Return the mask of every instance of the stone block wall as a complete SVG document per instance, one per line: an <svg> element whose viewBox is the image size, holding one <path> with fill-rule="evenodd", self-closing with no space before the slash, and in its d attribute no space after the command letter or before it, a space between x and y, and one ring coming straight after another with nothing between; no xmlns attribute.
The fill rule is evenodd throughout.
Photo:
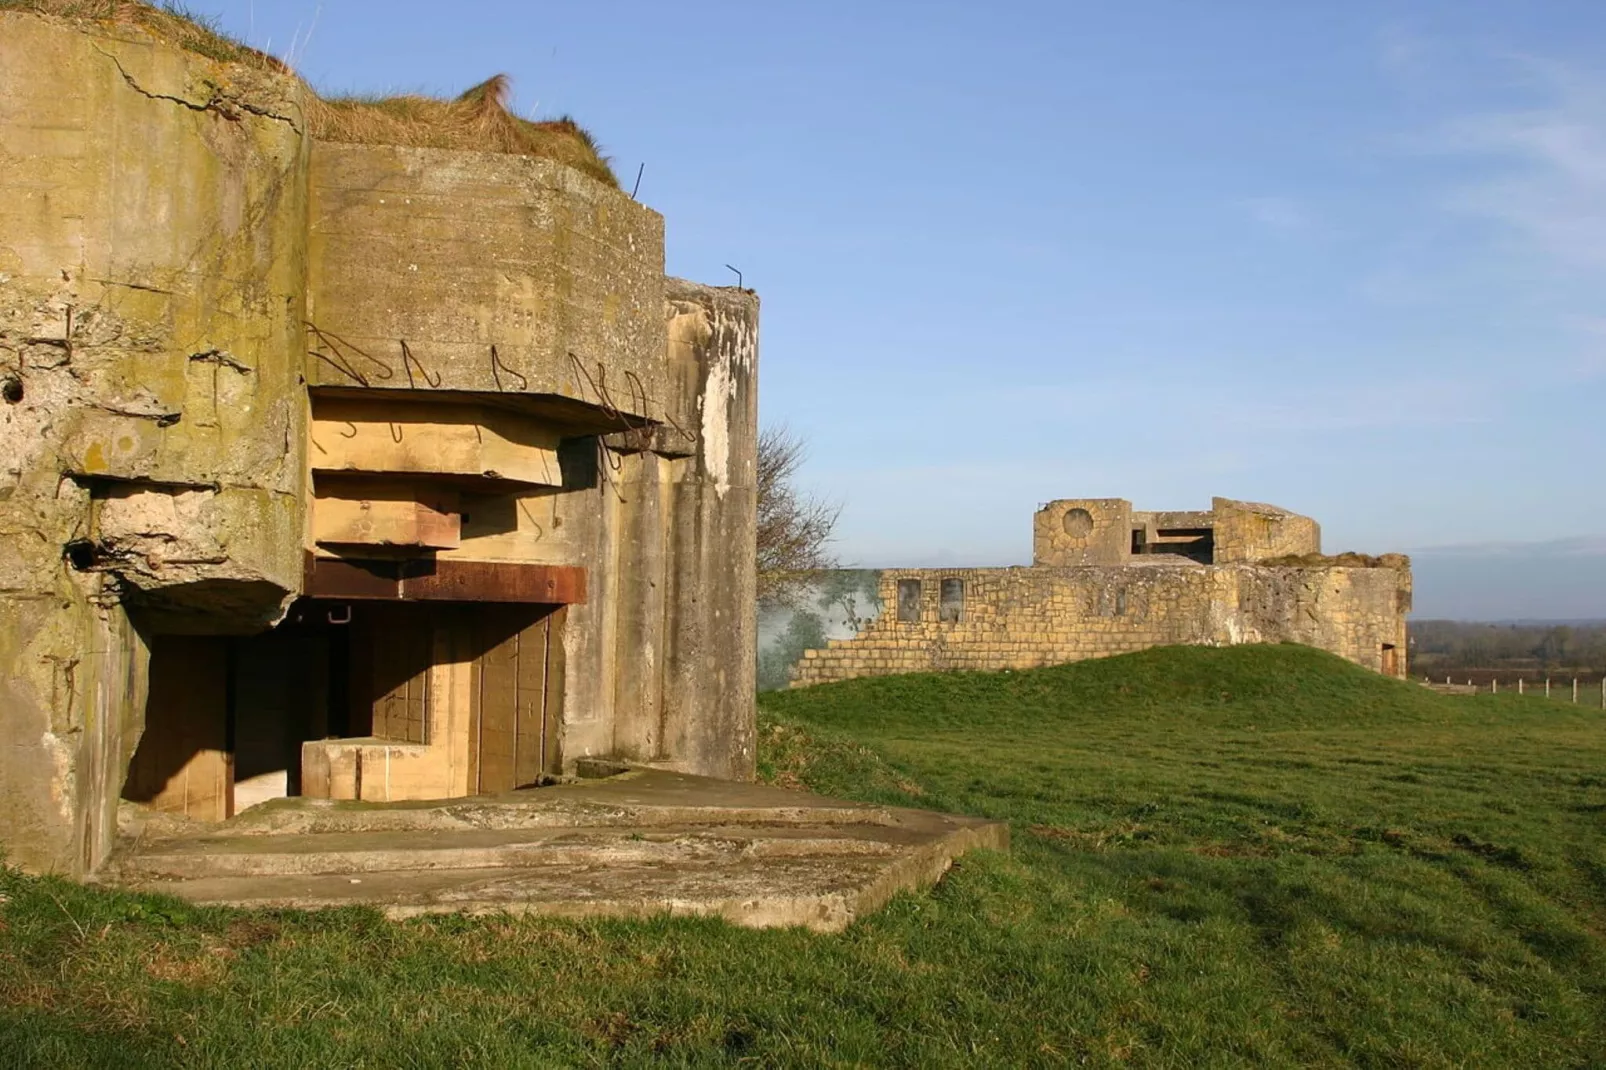
<svg viewBox="0 0 1606 1070"><path fill-rule="evenodd" d="M1088 565L1121 565L1130 558L1132 509L1130 502L1120 499L1062 499L1047 504L1033 516L1034 565L1062 567Z"/></svg>
<svg viewBox="0 0 1606 1070"><path fill-rule="evenodd" d="M1320 647L1367 667L1404 676L1405 612L1409 607L1409 572L1392 568L1205 566L1183 563L1153 565L934 570L887 570L881 577L882 604L895 606L899 581L920 582L920 619L901 622L893 611L877 616L855 639L831 640L825 649L807 651L795 671L794 687L864 676L927 671L1025 669L1123 653L1169 644L1216 645L1290 641ZM964 583L963 604L958 620L942 620L941 591L944 580Z"/></svg>
<svg viewBox="0 0 1606 1070"><path fill-rule="evenodd" d="M1212 503L1214 546L1214 561L1219 564L1259 562L1286 556L1298 556L1321 553L1320 527L1315 520L1275 506L1216 497Z"/></svg>

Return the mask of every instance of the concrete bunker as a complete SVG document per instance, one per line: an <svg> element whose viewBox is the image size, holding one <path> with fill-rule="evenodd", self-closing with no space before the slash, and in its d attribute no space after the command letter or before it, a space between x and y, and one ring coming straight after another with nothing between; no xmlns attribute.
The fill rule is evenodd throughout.
<svg viewBox="0 0 1606 1070"><path fill-rule="evenodd" d="M102 22L0 11L0 180L0 527L19 533L0 567L0 830L10 862L81 875L106 859L123 802L216 820L281 795L383 800L453 797L525 787L598 756L685 773L746 780L753 770L753 562L758 298L750 291L665 277L662 217L617 189L597 161L532 151L533 137L577 143L573 134L502 115L508 145L353 138L291 71L245 49L224 60L178 47L150 27L171 16L134 4L140 17ZM495 111L497 87L459 104Z"/></svg>

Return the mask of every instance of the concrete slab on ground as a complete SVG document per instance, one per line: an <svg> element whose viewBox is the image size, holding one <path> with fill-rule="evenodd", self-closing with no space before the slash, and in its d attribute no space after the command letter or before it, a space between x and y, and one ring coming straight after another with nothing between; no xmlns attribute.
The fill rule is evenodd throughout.
<svg viewBox="0 0 1606 1070"><path fill-rule="evenodd" d="M358 904L373 905L395 919L431 913L533 913L558 916L714 915L747 926L804 926L819 931L838 931L902 891L931 886L967 849L1007 849L1007 825L977 818L841 801L777 788L640 768L614 777L462 799L382 804L288 798L261 805L221 825L147 823L133 829L99 879L106 883L214 904L312 909Z"/></svg>

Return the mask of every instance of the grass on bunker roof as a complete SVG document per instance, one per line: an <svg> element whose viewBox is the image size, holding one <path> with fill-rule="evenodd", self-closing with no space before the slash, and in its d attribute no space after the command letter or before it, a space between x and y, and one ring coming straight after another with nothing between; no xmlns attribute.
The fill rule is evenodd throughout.
<svg viewBox="0 0 1606 1070"><path fill-rule="evenodd" d="M0 0L0 11L18 11L70 19L135 26L182 49L225 63L237 63L265 70L288 72L288 68L282 61L233 38L220 30L215 19L195 12L183 4L174 2L157 4L146 3L141 0Z"/></svg>
<svg viewBox="0 0 1606 1070"><path fill-rule="evenodd" d="M441 98L418 94L388 96L308 94L307 117L310 134L324 141L466 150L533 156L556 160L616 189L619 181L594 136L569 115L543 121L521 117L511 107L509 78L498 74L455 97ZM216 61L287 75L294 74L283 61L227 35L214 20L176 2L152 4L136 0L0 0L0 11L19 11L64 18L136 27L165 42Z"/></svg>
<svg viewBox="0 0 1606 1070"><path fill-rule="evenodd" d="M1371 674L1318 651L1295 647L1171 648L1032 672L886 677L764 696L761 765L767 778L849 796L984 814L1012 822L1013 852L965 856L932 893L904 896L841 935L742 930L707 920L585 922L445 918L390 924L368 911L241 913L6 874L0 895L0 1057L29 1065L647 1065L1307 1065L1576 1067L1606 1064L1606 830L1606 714L1517 696L1448 697Z"/></svg>

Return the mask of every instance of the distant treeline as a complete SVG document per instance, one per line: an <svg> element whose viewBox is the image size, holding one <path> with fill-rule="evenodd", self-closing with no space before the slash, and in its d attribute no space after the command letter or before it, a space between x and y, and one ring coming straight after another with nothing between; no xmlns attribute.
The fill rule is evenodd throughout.
<svg viewBox="0 0 1606 1070"><path fill-rule="evenodd" d="M1409 622L1411 672L1415 675L1458 675L1478 670L1501 670L1501 674L1544 675L1576 674L1595 677L1606 671L1606 621L1569 624L1480 623L1437 620L1422 620Z"/></svg>

